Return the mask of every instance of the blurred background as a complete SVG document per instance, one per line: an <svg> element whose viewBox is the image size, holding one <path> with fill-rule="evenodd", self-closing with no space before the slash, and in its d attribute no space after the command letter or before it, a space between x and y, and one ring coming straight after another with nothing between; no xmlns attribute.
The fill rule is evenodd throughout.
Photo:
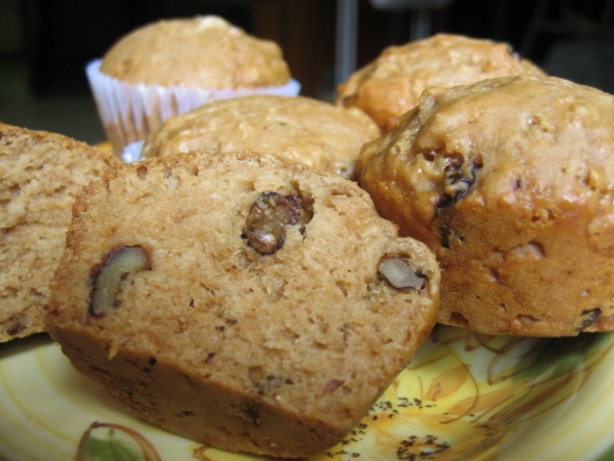
<svg viewBox="0 0 614 461"><path fill-rule="evenodd" d="M85 76L84 67L89 60L103 55L121 36L139 26L163 18L211 14L220 15L254 35L275 40L281 47L294 77L302 83L302 95L333 101L336 85L352 71L374 59L387 45L400 44L439 32L455 33L507 42L520 54L542 66L548 73L614 93L614 0L538 0L530 3L511 0L146 0L108 0L104 2L85 2L77 0L0 0L0 122L62 133L90 143L102 142L105 138Z"/></svg>

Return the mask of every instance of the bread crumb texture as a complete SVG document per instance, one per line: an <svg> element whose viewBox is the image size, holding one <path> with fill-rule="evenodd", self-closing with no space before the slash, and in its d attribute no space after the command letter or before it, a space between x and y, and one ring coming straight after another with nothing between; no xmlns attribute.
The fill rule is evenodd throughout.
<svg viewBox="0 0 614 461"><path fill-rule="evenodd" d="M51 279L63 252L66 233L72 216L71 211L75 198L80 189L92 179L100 176L117 159L86 144L58 134L32 130L0 123L0 342L43 331L42 308L48 301Z"/></svg>
<svg viewBox="0 0 614 461"><path fill-rule="evenodd" d="M242 29L216 16L197 16L192 18L166 19L147 24L132 31L117 41L105 54L101 66L102 72L119 80L136 84L221 89L238 89L285 85L290 79L290 71L279 46L274 42L249 35Z"/></svg>
<svg viewBox="0 0 614 461"><path fill-rule="evenodd" d="M77 203L64 257L56 274L52 300L46 320L51 333L79 370L101 381L110 393L149 421L187 437L219 448L285 457L307 456L338 442L368 410L374 401L408 362L434 326L439 294L439 269L431 250L416 240L398 236L396 226L378 215L368 194L351 181L268 154L243 153L220 155L192 152L123 165L89 186Z"/></svg>

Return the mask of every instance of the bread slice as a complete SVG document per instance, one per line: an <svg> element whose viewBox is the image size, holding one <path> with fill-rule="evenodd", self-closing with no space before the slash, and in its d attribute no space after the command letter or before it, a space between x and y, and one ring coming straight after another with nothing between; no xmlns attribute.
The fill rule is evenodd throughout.
<svg viewBox="0 0 614 461"><path fill-rule="evenodd" d="M42 307L47 303L50 291L49 285L64 249L66 231L71 220L73 203L77 193L89 180L102 174L117 159L109 154L99 152L96 148L59 134L30 130L20 127L0 123L0 343L5 341L43 331Z"/></svg>
<svg viewBox="0 0 614 461"><path fill-rule="evenodd" d="M369 196L352 181L271 155L190 153L157 158L111 170L103 180L92 182L77 203L64 257L57 272L47 321L50 332L78 370L102 382L111 394L148 421L189 438L220 448L284 457L303 457L337 443L367 412L374 401L406 365L432 329L437 311L440 273L432 253L420 241L398 237L396 226L378 215Z"/></svg>

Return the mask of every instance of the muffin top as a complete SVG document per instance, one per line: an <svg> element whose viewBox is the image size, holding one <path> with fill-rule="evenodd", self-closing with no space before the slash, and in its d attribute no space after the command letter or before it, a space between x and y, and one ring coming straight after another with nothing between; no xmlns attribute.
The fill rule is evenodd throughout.
<svg viewBox="0 0 614 461"><path fill-rule="evenodd" d="M337 107L329 103L305 97L294 97L275 95L255 95L238 98L224 99L211 101L191 111L168 119L148 137L143 147L142 157L151 157L202 150L222 154L235 151L252 150L262 152L274 152L301 163L331 171L346 177L351 177L355 160L364 144L379 136L379 130L373 121L359 109Z"/></svg>
<svg viewBox="0 0 614 461"><path fill-rule="evenodd" d="M416 105L421 94L426 88L434 86L447 87L471 83L485 79L523 73L544 74L537 66L515 54L508 44L450 34L438 34L428 38L411 42L404 45L388 47L373 61L357 71L337 88L337 104L359 107L369 114L378 124L383 131L387 131L393 127L400 116Z"/></svg>
<svg viewBox="0 0 614 461"><path fill-rule="evenodd" d="M191 18L163 20L140 27L118 40L104 56L100 71L112 77L135 84L208 88L248 88L283 85L289 81L290 73L279 46L274 42L253 37L241 29L216 16L199 16Z"/></svg>
<svg viewBox="0 0 614 461"><path fill-rule="evenodd" d="M547 215L558 209L557 215L569 217L573 208L589 217L602 214L611 216L614 172L614 96L589 87L558 78L525 74L486 80L452 88L431 88L423 94L418 105L402 117L393 131L364 146L356 164L358 180L371 192L384 214L400 225L402 233L420 238L436 249L439 234L432 221L440 218L442 210L467 206L474 211L478 207L490 208L500 216L501 206L518 208L528 220L527 227L536 221L530 215L543 207ZM610 228L607 232L587 233L597 246L614 247L598 236L612 235L612 222L610 218L600 223Z"/></svg>

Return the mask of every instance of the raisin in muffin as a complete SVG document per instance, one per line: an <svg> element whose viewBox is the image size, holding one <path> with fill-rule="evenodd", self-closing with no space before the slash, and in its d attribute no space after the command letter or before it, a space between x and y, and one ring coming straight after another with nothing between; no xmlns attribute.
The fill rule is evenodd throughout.
<svg viewBox="0 0 614 461"><path fill-rule="evenodd" d="M46 320L50 331L77 369L102 382L111 394L145 419L174 432L215 447L285 457L300 457L331 446L353 427L392 380L404 368L435 323L440 274L434 256L425 245L413 239L398 237L396 226L378 215L368 194L351 181L268 154L229 154L224 156L194 153L151 159L114 169L102 180L91 184L77 203L64 257L55 277L55 290Z"/></svg>
<svg viewBox="0 0 614 461"><path fill-rule="evenodd" d="M381 213L399 225L402 233L423 240L437 255L442 268L442 294L439 322L463 326L482 333L539 336L575 335L582 331L605 331L614 329L614 96L558 78L526 74L483 81L471 85L426 90L418 106L403 117L395 130L364 147L357 163L360 184L369 191Z"/></svg>
<svg viewBox="0 0 614 461"><path fill-rule="evenodd" d="M43 306L48 302L51 279L64 250L66 232L72 216L72 206L79 190L92 179L101 175L111 165L120 161L109 153L99 151L94 147L59 134L33 130L0 123L0 231L0 330L0 342L44 331Z"/></svg>
<svg viewBox="0 0 614 461"><path fill-rule="evenodd" d="M121 37L102 57L88 64L86 71L108 137L119 156L127 145L142 140L167 117L192 109L209 100L258 93L297 95L300 89L299 83L292 79L281 49L275 42L255 37L218 16L209 15L189 18L172 18L146 24Z"/></svg>
<svg viewBox="0 0 614 461"><path fill-rule="evenodd" d="M162 125L150 135L143 147L142 157L164 156L175 153L186 153L196 150L204 150L220 154L249 149L264 152L275 152L293 160L331 171L346 177L351 177L355 160L363 144L380 136L378 129L372 120L359 110L341 108L325 102L305 97L291 97L275 95L258 95L246 97L212 101L190 112L167 119Z"/></svg>
<svg viewBox="0 0 614 461"><path fill-rule="evenodd" d="M522 73L543 73L537 66L514 53L509 44L451 34L438 34L431 37L387 48L371 62L351 75L347 80L337 87L337 103L349 107L357 107L363 110L375 120L383 132L390 130L396 123L399 117L416 105L422 92L430 86L450 87L456 85L473 83L480 80Z"/></svg>

